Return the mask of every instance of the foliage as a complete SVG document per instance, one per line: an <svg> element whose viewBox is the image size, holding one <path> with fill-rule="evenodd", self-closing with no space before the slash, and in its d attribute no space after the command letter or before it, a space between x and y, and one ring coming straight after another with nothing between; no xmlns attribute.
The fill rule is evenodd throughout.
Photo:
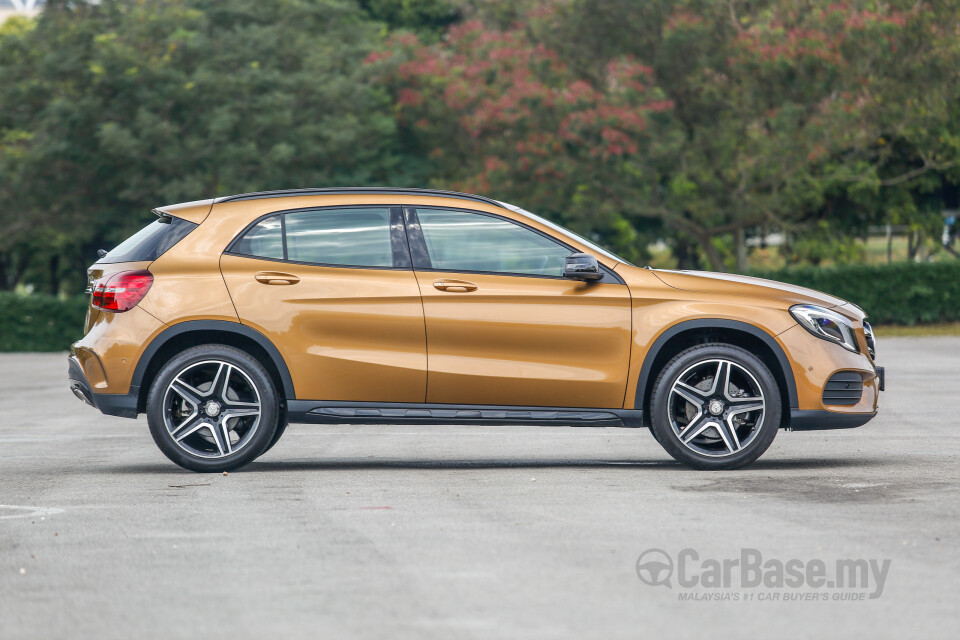
<svg viewBox="0 0 960 640"><path fill-rule="evenodd" d="M435 164L435 184L468 191L494 194L561 220L578 230L593 231L600 227L608 244L633 258L638 250L637 234L620 215L620 203L594 187L599 184L615 184L623 179L622 157L653 153L652 142L659 135L659 115L673 106L651 82L651 69L626 58L610 62L605 71L608 88L603 92L576 76L552 51L531 42L522 28L490 32L479 22L473 21L451 28L442 48L425 48L413 37L396 39L399 47L406 47L407 60L391 70L399 82L398 103L403 123L411 122L421 137L434 141L430 154ZM374 54L368 61L377 62L382 58Z"/></svg>
<svg viewBox="0 0 960 640"><path fill-rule="evenodd" d="M672 235L693 239L715 270L726 266L719 236L732 236L737 269L745 268L744 231L764 224L796 233L826 219L842 234L852 235L877 222L915 223L929 230L939 210L923 197L937 190L944 178L956 181L954 170L960 153L957 120L960 9L953 3L883 3L866 0L842 3L766 1L717 3L698 0L580 0L537 3L521 23L508 27L472 22L453 28L444 43L425 45L411 37L395 39L388 52L374 57L394 83L401 123L417 134L435 162L433 174L437 184L490 188L556 217L568 217L622 251L651 220L663 224Z"/></svg>
<svg viewBox="0 0 960 640"><path fill-rule="evenodd" d="M51 3L36 22L13 20L0 31L0 199L7 204L0 212L0 275L7 289L17 285L17 263L31 260L40 277L55 284L64 268L71 276L71 290L77 290L97 248L114 245L150 218L150 209L158 205L252 190L342 184L415 183L399 150L388 95L368 80L361 61L380 40L380 29L357 5L346 0L172 0L165 2L129 2L106 0L99 3ZM63 258L64 265L40 264L34 256L44 246L58 249L44 254Z"/></svg>
<svg viewBox="0 0 960 640"><path fill-rule="evenodd" d="M880 266L848 265L827 268L801 267L750 274L769 279L799 285L835 295L860 306L874 324L911 325L938 322L955 322L960 320L960 262L929 264L903 262Z"/></svg>
<svg viewBox="0 0 960 640"><path fill-rule="evenodd" d="M71 343L79 339L82 334L84 319L89 300L89 296L77 296L65 298L39 294L27 295L5 292L0 292L0 352L61 351L68 349Z"/></svg>
<svg viewBox="0 0 960 640"><path fill-rule="evenodd" d="M960 206L960 7L951 0L755 0L515 0L493 3L477 0L50 0L39 19L12 18L0 30L0 291L28 284L53 293L78 291L97 248L109 248L143 224L157 205L259 189L337 185L435 186L484 192L546 215L642 263L650 240L664 239L680 265L745 270L748 237L768 230L785 232L784 256L791 264L857 260L852 244L873 224L905 225L915 248L939 234L942 211Z"/></svg>

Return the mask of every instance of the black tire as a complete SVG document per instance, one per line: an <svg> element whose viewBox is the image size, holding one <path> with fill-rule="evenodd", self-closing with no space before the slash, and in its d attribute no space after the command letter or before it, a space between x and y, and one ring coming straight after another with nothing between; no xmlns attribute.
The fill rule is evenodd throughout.
<svg viewBox="0 0 960 640"><path fill-rule="evenodd" d="M285 412L281 410L281 417L277 428L273 437L260 456L264 455L272 449L283 435L288 425L286 418Z"/></svg>
<svg viewBox="0 0 960 640"><path fill-rule="evenodd" d="M753 462L768 449L781 425L782 405L779 387L772 373L760 358L743 348L723 343L708 343L688 348L669 361L660 372L654 384L651 399L651 429L656 439L673 458L696 469L711 470L738 468ZM726 381L727 390L725 394L720 381ZM686 443L681 439L680 434L685 434Z"/></svg>
<svg viewBox="0 0 960 640"><path fill-rule="evenodd" d="M218 472L235 470L247 464L263 453L273 443L281 412L278 395L270 375L257 359L238 349L225 345L210 344L191 347L173 357L163 366L154 379L147 398L146 411L151 434L158 447L173 462L186 469L197 472ZM229 444L214 436L213 425L227 425L219 434L229 439L237 437L237 442ZM210 402L223 411L212 417L204 411ZM250 413L255 410L260 414L240 417L228 416L229 411ZM204 375L212 377L209 383L190 386ZM170 431L178 429L187 435L176 440ZM189 385L180 377L195 376ZM178 383L175 390L170 387L176 379ZM184 395L176 389L186 390ZM187 400L190 395L196 402ZM230 451L235 444L237 451ZM222 379L230 388L223 386Z"/></svg>

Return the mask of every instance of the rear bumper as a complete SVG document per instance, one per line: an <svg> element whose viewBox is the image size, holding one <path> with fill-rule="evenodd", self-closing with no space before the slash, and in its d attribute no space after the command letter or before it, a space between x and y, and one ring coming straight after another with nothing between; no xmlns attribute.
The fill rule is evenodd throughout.
<svg viewBox="0 0 960 640"><path fill-rule="evenodd" d="M842 429L859 427L868 422L876 416L876 412L868 413L841 413L825 410L807 410L791 409L789 427L797 431Z"/></svg>
<svg viewBox="0 0 960 640"><path fill-rule="evenodd" d="M138 389L131 386L131 393L125 394L102 394L94 393L78 361L74 356L69 356L68 361L68 383L71 390L78 399L108 415L130 418L137 418Z"/></svg>

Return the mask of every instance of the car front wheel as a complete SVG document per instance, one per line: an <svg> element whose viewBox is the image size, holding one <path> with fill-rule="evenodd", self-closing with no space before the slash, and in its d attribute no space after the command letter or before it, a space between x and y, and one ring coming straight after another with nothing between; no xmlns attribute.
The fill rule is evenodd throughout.
<svg viewBox="0 0 960 640"><path fill-rule="evenodd" d="M147 415L151 433L160 450L173 462L189 470L200 472L216 472L236 469L250 462L262 453L273 441L280 413L278 397L271 378L261 363L247 353L226 345L200 345L186 350L171 359L158 373L151 386L147 402Z"/></svg>
<svg viewBox="0 0 960 640"><path fill-rule="evenodd" d="M782 406L778 385L768 367L755 355L740 347L718 343L693 346L675 356L661 371L654 385L651 401L651 425L657 439L667 452L677 460L698 469L728 469L743 466L755 460L770 446L780 425Z"/></svg>

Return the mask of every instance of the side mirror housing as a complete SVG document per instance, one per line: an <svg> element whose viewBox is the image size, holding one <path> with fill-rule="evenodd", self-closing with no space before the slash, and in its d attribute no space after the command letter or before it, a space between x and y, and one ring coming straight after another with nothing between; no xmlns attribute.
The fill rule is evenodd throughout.
<svg viewBox="0 0 960 640"><path fill-rule="evenodd" d="M583 253L574 253L566 256L563 271L563 277L576 280L587 281L596 281L603 278L603 273L595 257L589 254Z"/></svg>

